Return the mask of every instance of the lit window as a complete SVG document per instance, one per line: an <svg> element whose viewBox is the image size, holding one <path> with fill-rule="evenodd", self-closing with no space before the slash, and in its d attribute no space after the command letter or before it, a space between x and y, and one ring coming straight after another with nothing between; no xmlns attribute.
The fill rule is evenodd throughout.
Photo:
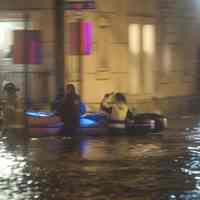
<svg viewBox="0 0 200 200"><path fill-rule="evenodd" d="M143 28L143 49L144 53L146 53L150 54L154 53L155 49L155 33L154 26L152 25L144 25Z"/></svg>
<svg viewBox="0 0 200 200"><path fill-rule="evenodd" d="M153 68L155 65L154 61L155 55L155 25L151 24L130 24L128 28L129 49L130 53L129 62L129 90L130 94L149 93L153 93L154 87L154 81Z"/></svg>
<svg viewBox="0 0 200 200"><path fill-rule="evenodd" d="M138 54L140 51L140 26L139 24L130 24L129 27L129 48L131 53L134 54Z"/></svg>

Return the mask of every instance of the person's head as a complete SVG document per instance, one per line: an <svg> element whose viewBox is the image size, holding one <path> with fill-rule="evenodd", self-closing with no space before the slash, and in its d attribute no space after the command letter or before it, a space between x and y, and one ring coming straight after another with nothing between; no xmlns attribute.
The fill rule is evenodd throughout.
<svg viewBox="0 0 200 200"><path fill-rule="evenodd" d="M67 84L66 89L66 94L69 95L75 95L76 93L75 88L73 84Z"/></svg>
<svg viewBox="0 0 200 200"><path fill-rule="evenodd" d="M6 91L6 94L10 96L11 95L16 95L16 92L19 91L19 88L16 87L14 83L10 82L6 83L3 89L5 93Z"/></svg>
<svg viewBox="0 0 200 200"><path fill-rule="evenodd" d="M103 98L107 98L111 95L109 93L106 93Z"/></svg>
<svg viewBox="0 0 200 200"><path fill-rule="evenodd" d="M118 103L126 103L126 99L124 95L121 93L116 93L114 97L115 101Z"/></svg>

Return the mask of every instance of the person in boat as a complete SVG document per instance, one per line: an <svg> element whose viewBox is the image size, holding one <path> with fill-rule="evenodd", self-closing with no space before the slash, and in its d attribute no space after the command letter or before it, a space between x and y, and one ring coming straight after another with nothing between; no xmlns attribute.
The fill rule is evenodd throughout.
<svg viewBox="0 0 200 200"><path fill-rule="evenodd" d="M59 114L61 110L61 106L64 99L64 88L61 87L61 89L60 87L56 96L51 105L51 111L55 113L55 114Z"/></svg>
<svg viewBox="0 0 200 200"><path fill-rule="evenodd" d="M112 106L112 109L110 115L110 122L109 124L110 128L115 129L124 129L125 127L125 122L127 118L129 111L129 109L126 98L125 98L124 94L120 93L116 93L114 96L114 102Z"/></svg>
<svg viewBox="0 0 200 200"><path fill-rule="evenodd" d="M86 110L86 106L84 102L80 100L80 115L81 115L85 114L87 109Z"/></svg>
<svg viewBox="0 0 200 200"><path fill-rule="evenodd" d="M113 100L114 98L114 94L113 92L111 93L106 93L103 98L100 104L100 111L108 115L110 115L112 111Z"/></svg>
<svg viewBox="0 0 200 200"><path fill-rule="evenodd" d="M100 105L100 109L108 116L109 123L109 127L112 129L121 130L125 129L125 123L127 119L132 117L132 114L129 109L126 98L123 93L111 93L105 95Z"/></svg>
<svg viewBox="0 0 200 200"><path fill-rule="evenodd" d="M72 135L75 133L76 133L77 128L80 127L80 106L81 102L80 100L80 96L76 93L75 88L73 84L68 84L66 87L65 94L63 102L61 106L61 110L60 114L61 118L64 123L64 134L67 135Z"/></svg>

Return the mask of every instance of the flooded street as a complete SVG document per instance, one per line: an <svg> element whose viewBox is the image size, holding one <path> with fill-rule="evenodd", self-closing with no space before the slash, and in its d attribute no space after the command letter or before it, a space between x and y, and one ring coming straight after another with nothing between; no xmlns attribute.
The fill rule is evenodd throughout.
<svg viewBox="0 0 200 200"><path fill-rule="evenodd" d="M169 129L157 134L136 135L130 136L108 136L84 137L73 139L69 138L53 137L24 139L22 138L2 137L0 140L0 200L32 200L36 199L43 200L108 200L112 199L119 200L196 200L200 198L200 117L183 117L179 119L169 120Z"/></svg>

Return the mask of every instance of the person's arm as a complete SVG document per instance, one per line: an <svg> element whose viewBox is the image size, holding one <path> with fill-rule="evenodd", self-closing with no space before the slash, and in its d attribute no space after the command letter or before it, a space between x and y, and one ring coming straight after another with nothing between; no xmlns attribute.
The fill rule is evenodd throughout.
<svg viewBox="0 0 200 200"><path fill-rule="evenodd" d="M108 96L104 97L101 103L103 106L108 108L112 107L113 103L113 93L109 94Z"/></svg>
<svg viewBox="0 0 200 200"><path fill-rule="evenodd" d="M111 107L111 105L107 99L105 98L104 98L101 103L101 106L105 108L107 108Z"/></svg>

